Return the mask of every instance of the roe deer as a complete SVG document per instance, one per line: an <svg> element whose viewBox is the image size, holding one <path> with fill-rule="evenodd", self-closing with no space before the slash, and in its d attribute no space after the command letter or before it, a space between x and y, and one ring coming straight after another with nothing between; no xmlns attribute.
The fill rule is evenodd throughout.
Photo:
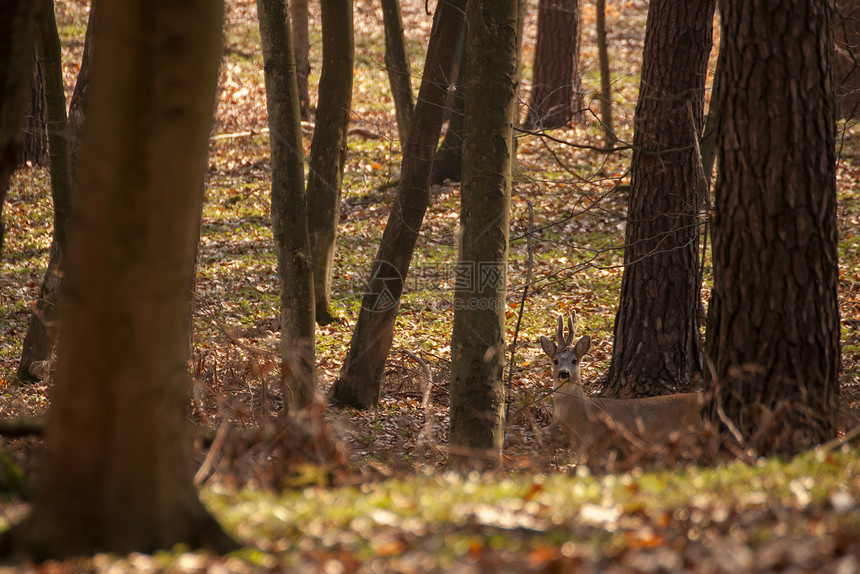
<svg viewBox="0 0 860 574"><path fill-rule="evenodd" d="M563 318L558 317L555 342L542 335L540 339L542 349L553 361L554 390L553 395L555 417L565 430L577 450L596 448L597 439L609 438L614 433L635 444L641 441L640 448L666 440L672 431L699 425L702 421L700 412L703 401L701 393L688 393L636 399L607 399L585 395L581 380L580 361L590 348L591 342L590 337L586 335L573 344L577 325L574 313L567 318L568 335L564 336Z"/></svg>

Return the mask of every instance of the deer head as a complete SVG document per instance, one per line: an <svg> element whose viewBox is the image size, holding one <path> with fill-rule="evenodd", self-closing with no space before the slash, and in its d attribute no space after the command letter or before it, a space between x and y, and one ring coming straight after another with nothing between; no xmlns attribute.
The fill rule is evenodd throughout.
<svg viewBox="0 0 860 574"><path fill-rule="evenodd" d="M568 333L565 337L562 316L557 317L556 343L544 336L539 337L543 351L553 360L553 374L554 386L557 388L566 383L571 382L581 386L580 360L590 350L591 340L587 335L579 339L574 346L573 342L577 328L576 315L572 312L567 318Z"/></svg>

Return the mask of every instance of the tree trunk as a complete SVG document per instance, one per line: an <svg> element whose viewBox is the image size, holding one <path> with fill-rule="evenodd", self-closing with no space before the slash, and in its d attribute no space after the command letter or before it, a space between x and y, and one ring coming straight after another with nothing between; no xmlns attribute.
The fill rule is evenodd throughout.
<svg viewBox="0 0 860 574"><path fill-rule="evenodd" d="M90 83L93 53L93 38L96 26L97 7L101 0L91 0L81 64L69 105L68 122L68 133L73 190L75 186L80 145L83 139L85 123L85 116L90 90Z"/></svg>
<svg viewBox="0 0 860 574"><path fill-rule="evenodd" d="M30 0L10 0L0 3L0 68L3 72L0 76L0 253L2 253L5 231L2 214L11 176L17 164L17 156L23 135L22 127L25 108L30 89L33 47L35 35L33 25L35 13L35 3Z"/></svg>
<svg viewBox="0 0 860 574"><path fill-rule="evenodd" d="M347 147L347 138L352 92L354 47L353 30L353 0L321 0L323 44L323 58L319 90L319 99L310 154L307 191L310 241L311 245L317 323L324 325L336 320L331 305L331 287L337 230L340 214L340 197Z"/></svg>
<svg viewBox="0 0 860 574"><path fill-rule="evenodd" d="M582 105L581 81L579 71L579 62L581 31L580 0L538 0L538 30L531 95L527 118L525 122L527 129L550 129L564 126L578 115Z"/></svg>
<svg viewBox="0 0 860 574"><path fill-rule="evenodd" d="M835 0L834 28L837 51L834 65L835 93L838 118L848 118L856 116L860 111L860 0Z"/></svg>
<svg viewBox="0 0 860 574"><path fill-rule="evenodd" d="M43 166L48 166L50 162L48 147L48 122L46 116L43 74L37 55L33 60L32 80L30 94L30 99L25 116L23 144L19 160L22 165L29 161L32 165Z"/></svg>
<svg viewBox="0 0 860 574"><path fill-rule="evenodd" d="M711 45L714 0L652 0L649 5L639 97L634 118L634 149L625 243L625 266L615 327L614 348L604 395L625 398L659 395L687 390L695 374L701 370L702 354L699 326L700 289L698 267L698 185L700 169L694 143L702 128L706 72ZM690 108L696 123L691 125Z"/></svg>
<svg viewBox="0 0 860 574"><path fill-rule="evenodd" d="M73 188L64 87L62 71L61 46L54 13L53 0L37 0L37 54L44 86L45 110L48 132L51 185L54 210L53 224L54 228L48 267L40 288L39 298L31 314L28 330L24 340L21 357L16 375L18 382L34 382L38 378L29 371L34 362L50 360L56 336L57 302L61 287L64 254L66 250L66 229L71 207Z"/></svg>
<svg viewBox="0 0 860 574"><path fill-rule="evenodd" d="M385 37L385 63L395 107L397 123L401 146L405 146L410 121L414 108L411 80L411 73L404 38L400 4L399 0L381 0Z"/></svg>
<svg viewBox="0 0 860 574"><path fill-rule="evenodd" d="M506 276L512 165L514 152L513 130L516 108L518 37L518 0L476 0L468 4L468 55L469 83L466 94L464 156L464 174L460 223L462 232L457 277L465 280L455 286L454 322L451 342L452 372L450 399L449 465L458 469L482 469L500 465L504 434L504 389Z"/></svg>
<svg viewBox="0 0 860 574"><path fill-rule="evenodd" d="M297 83L301 120L310 121L309 78L311 68L309 60L309 50L310 46L309 33L308 0L289 0L289 12L295 57L296 79Z"/></svg>
<svg viewBox="0 0 860 574"><path fill-rule="evenodd" d="M793 454L834 436L837 411L840 325L837 297L838 264L835 168L835 112L831 74L833 47L831 3L795 0L776 3L752 0L745 2L721 1L725 57L720 104L721 120L718 136L718 171L713 254L714 280L708 323L709 378L716 394L714 408L722 411L734 431L761 454Z"/></svg>
<svg viewBox="0 0 860 574"><path fill-rule="evenodd" d="M724 52L720 46L711 92L711 98L703 132L700 142L701 163L706 186L710 191L716 157L716 139L721 116L721 111L719 105L721 94L721 86L722 68L724 64Z"/></svg>
<svg viewBox="0 0 860 574"><path fill-rule="evenodd" d="M447 128L442 142L439 146L434 157L431 179L431 183L442 185L446 179L461 182L462 175L463 135L465 107L465 87L468 81L468 72L466 68L465 47L465 29L458 44L457 59L459 63L457 74L456 85L452 100Z"/></svg>
<svg viewBox="0 0 860 574"><path fill-rule="evenodd" d="M205 0L177 3L161 0L101 1L93 74L93 90L69 246L61 314L62 325L58 371L52 397L39 480L31 514L23 523L4 534L3 548L42 559L103 552L122 554L172 548L178 544L211 547L218 551L236 547L201 504L192 480L187 414L188 394L186 320L199 217L209 131L213 116L221 35L222 5Z"/></svg>
<svg viewBox="0 0 860 574"><path fill-rule="evenodd" d="M264 60L267 106L270 130L270 150L272 170L272 225L278 256L278 265L281 288L281 344L282 372L291 396L284 399L285 412L290 405L301 408L310 403L316 390L314 378L314 306L313 271L310 262L310 246L307 223L307 202L305 194L302 134L295 65L286 0L258 0L258 13Z"/></svg>
<svg viewBox="0 0 860 574"><path fill-rule="evenodd" d="M332 386L331 396L334 403L369 409L378 403L384 365L393 340L395 321L404 282L423 218L430 201L429 184L434 154L440 135L449 83L454 64L456 43L463 26L466 0L441 0L437 6L416 106L408 132L409 137L404 148L400 180L392 208L370 273L358 318L340 376Z"/></svg>
<svg viewBox="0 0 860 574"><path fill-rule="evenodd" d="M596 30L601 86L600 97L600 111L602 128L604 133L604 146L612 149L617 139L614 130L614 124L612 114L612 95L608 46L605 18L605 0L596 0Z"/></svg>

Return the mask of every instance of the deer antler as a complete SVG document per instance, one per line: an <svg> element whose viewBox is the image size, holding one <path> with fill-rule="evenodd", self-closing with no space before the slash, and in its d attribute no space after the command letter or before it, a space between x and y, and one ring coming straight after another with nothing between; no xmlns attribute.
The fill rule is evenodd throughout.
<svg viewBox="0 0 860 574"><path fill-rule="evenodd" d="M575 311L572 311L569 315L567 319L568 335L565 339L565 347L570 346L573 342L578 326Z"/></svg>
<svg viewBox="0 0 860 574"><path fill-rule="evenodd" d="M567 316L567 328L568 334L565 335L563 315L559 315L557 319L556 338L558 349L568 348L572 343L576 333L577 327L576 313L573 311Z"/></svg>

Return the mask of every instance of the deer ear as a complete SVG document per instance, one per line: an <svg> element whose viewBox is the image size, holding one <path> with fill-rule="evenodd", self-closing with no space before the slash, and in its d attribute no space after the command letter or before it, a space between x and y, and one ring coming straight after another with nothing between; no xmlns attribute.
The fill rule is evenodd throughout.
<svg viewBox="0 0 860 574"><path fill-rule="evenodd" d="M541 335L540 340L541 346L543 350L548 356L552 357L556 356L557 348L556 344L546 337Z"/></svg>
<svg viewBox="0 0 860 574"><path fill-rule="evenodd" d="M577 358L580 358L586 354L590 348L591 344L590 336L586 335L579 340L576 344L574 350Z"/></svg>

